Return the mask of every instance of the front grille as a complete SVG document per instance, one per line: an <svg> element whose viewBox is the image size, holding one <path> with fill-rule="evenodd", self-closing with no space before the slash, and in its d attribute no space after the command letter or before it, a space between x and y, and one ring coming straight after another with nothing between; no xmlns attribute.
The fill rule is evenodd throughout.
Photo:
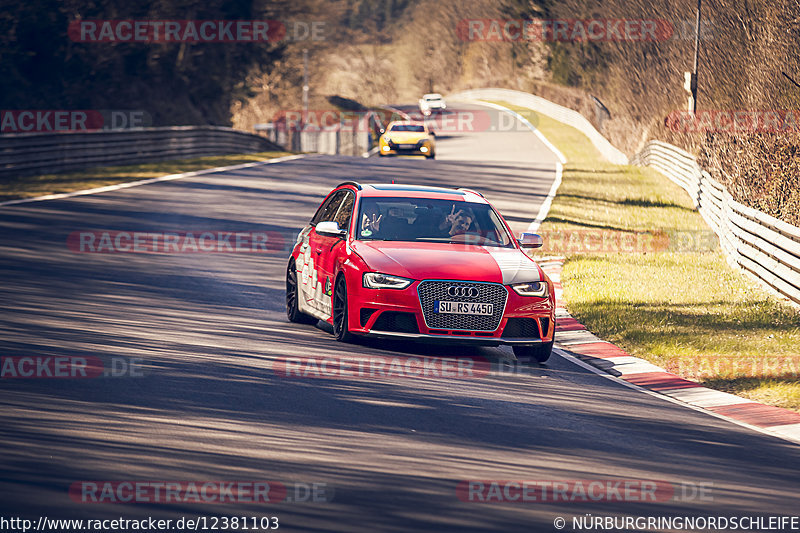
<svg viewBox="0 0 800 533"><path fill-rule="evenodd" d="M432 329L472 331L494 331L498 328L503 315L508 294L507 290L503 285L496 283L488 283L434 280L436 281L422 281L417 289L423 313L427 326ZM434 304L435 300L445 301L489 303L493 304L493 314L489 316L465 315L438 313L434 313ZM453 297L448 295L448 287L454 287L476 288L478 292L477 297Z"/></svg>
<svg viewBox="0 0 800 533"><path fill-rule="evenodd" d="M385 311L379 315L372 328L373 330L380 331L414 333L419 333L419 331L415 315L407 312Z"/></svg>
<svg viewBox="0 0 800 533"><path fill-rule="evenodd" d="M535 319L529 318L509 318L503 331L502 336L508 338L532 338L539 337L539 329Z"/></svg>
<svg viewBox="0 0 800 533"><path fill-rule="evenodd" d="M389 144L390 148L397 150L413 150L417 149L422 145L422 141L414 143L400 143L390 142Z"/></svg>

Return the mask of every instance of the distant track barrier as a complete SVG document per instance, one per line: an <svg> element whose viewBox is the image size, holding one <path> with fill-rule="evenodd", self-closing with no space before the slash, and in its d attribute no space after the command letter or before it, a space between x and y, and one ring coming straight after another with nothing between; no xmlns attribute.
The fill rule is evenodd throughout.
<svg viewBox="0 0 800 533"><path fill-rule="evenodd" d="M700 168L692 155L678 147L659 141L651 141L632 159L631 164L653 167L688 192L698 210L717 235L730 263L747 271L784 296L800 305L800 228L735 201L725 187Z"/></svg>
<svg viewBox="0 0 800 533"><path fill-rule="evenodd" d="M301 123L293 124L285 120L255 125L255 130L259 132L272 142L289 150L299 152L306 152L333 155L361 156L377 144L377 140L380 135L380 131L384 126L376 114L369 112L352 112L348 123L336 123L329 125L305 125ZM336 111L330 113L336 116Z"/></svg>
<svg viewBox="0 0 800 533"><path fill-rule="evenodd" d="M230 128L214 126L177 126L108 131L40 133L17 133L0 135L0 177L62 172L98 166L119 165L218 155L276 150L282 149L264 137Z"/></svg>
<svg viewBox="0 0 800 533"><path fill-rule="evenodd" d="M447 96L448 100L473 100L504 101L514 105L524 107L568 125L584 133L595 146L605 159L614 164L628 164L628 158L625 154L615 147L582 115L576 111L554 103L541 97L532 94L514 90L497 88L487 88L463 91Z"/></svg>

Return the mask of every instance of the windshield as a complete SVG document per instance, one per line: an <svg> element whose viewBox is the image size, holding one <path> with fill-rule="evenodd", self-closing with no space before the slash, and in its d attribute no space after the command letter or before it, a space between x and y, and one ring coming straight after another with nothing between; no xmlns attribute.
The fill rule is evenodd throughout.
<svg viewBox="0 0 800 533"><path fill-rule="evenodd" d="M357 238L361 240L370 240L459 243L486 246L513 247L513 240L495 212L488 204L424 198L402 198L364 197L360 202L358 234Z"/></svg>
<svg viewBox="0 0 800 533"><path fill-rule="evenodd" d="M396 132L424 132L424 127L420 125L406 125L401 124L397 125L393 125L389 131Z"/></svg>

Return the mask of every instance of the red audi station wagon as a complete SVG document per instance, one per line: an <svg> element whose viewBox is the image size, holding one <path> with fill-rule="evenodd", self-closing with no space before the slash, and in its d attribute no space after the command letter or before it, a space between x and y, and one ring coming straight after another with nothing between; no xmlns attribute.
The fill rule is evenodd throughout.
<svg viewBox="0 0 800 533"><path fill-rule="evenodd" d="M551 354L555 327L555 298L553 284L536 262L523 252L523 247L539 248L543 242L537 234L523 233L517 241L507 223L481 194L472 190L393 184L361 184L351 181L340 184L328 195L307 226L300 231L288 265L286 279L286 308L290 322L315 323L319 319L331 324L337 340L348 341L354 335L422 341L493 346L511 345L517 358L545 362Z"/></svg>

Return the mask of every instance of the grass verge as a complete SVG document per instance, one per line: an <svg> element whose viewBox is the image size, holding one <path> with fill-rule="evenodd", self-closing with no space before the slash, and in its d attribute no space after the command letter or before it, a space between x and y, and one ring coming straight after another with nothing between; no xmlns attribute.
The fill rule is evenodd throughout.
<svg viewBox="0 0 800 533"><path fill-rule="evenodd" d="M709 387L730 392L768 404L800 411L800 311L763 291L756 282L728 265L715 237L695 209L687 193L653 169L606 163L583 133L547 117L538 114L533 119L543 134L567 156L562 185L540 230L547 243L541 254L562 253L566 258L562 275L565 301L571 314L598 336L616 344L628 352ZM532 110L496 102L530 117Z"/></svg>
<svg viewBox="0 0 800 533"><path fill-rule="evenodd" d="M93 188L158 177L166 175L259 161L289 155L291 152L261 152L259 153L239 154L175 160L135 165L100 167L60 174L50 174L4 179L0 180L0 201L5 201L59 193L64 193Z"/></svg>

